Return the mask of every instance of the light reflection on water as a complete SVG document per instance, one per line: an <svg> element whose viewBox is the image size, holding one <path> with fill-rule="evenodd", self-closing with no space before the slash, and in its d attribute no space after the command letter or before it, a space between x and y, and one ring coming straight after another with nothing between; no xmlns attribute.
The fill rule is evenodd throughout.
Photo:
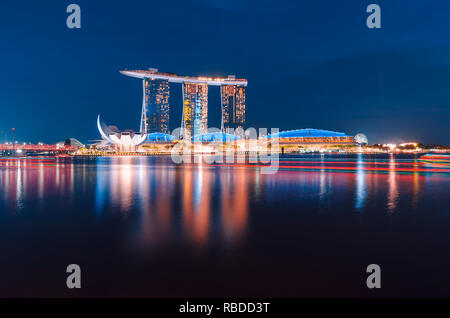
<svg viewBox="0 0 450 318"><path fill-rule="evenodd" d="M356 188L355 209L359 211L363 209L365 201L367 197L367 184L366 180L367 176L365 171L361 169L360 169L356 171ZM363 154L358 154L357 157L357 167L362 169L364 160Z"/></svg>
<svg viewBox="0 0 450 318"><path fill-rule="evenodd" d="M126 214L133 210L138 211L141 217L139 229L142 241L151 245L153 241L166 236L172 228L181 225L181 233L199 247L207 243L211 234L212 213L214 214L215 222L219 221L219 228L225 242L231 242L239 239L245 231L248 209L248 175L256 173L242 169L232 172L218 169L205 165L191 165L184 167L178 167L169 163L166 158L154 166L142 158L116 158L103 165L102 160L96 165L95 192L95 205L97 216L114 211Z"/></svg>
<svg viewBox="0 0 450 318"><path fill-rule="evenodd" d="M395 171L395 159L393 154L390 155L389 166L389 177L388 182L389 188L389 192L387 205L387 209L389 213L393 213L395 211L397 204L399 194L397 184L397 175Z"/></svg>
<svg viewBox="0 0 450 318"><path fill-rule="evenodd" d="M409 200L409 206L415 208L426 195L424 183L436 191L432 184L440 182L448 183L448 173L421 173L413 170L409 173L399 172L398 167L425 168L415 158L397 159L394 155L378 160L359 154L354 157L347 158L318 156L302 158L287 157L280 161L280 165L295 160L304 167L298 170L282 169L275 175L260 174L258 168L248 167L225 167L197 164L175 165L167 158L126 157L116 158L101 158L86 160L38 162L2 165L0 169L0 184L2 189L1 206L12 214L47 208L55 204L62 209L71 210L73 205L80 200L92 208L85 213L93 213L99 219L120 215L123 219L136 214L140 217L132 230L142 245L150 246L162 241L173 239L173 235L189 240L194 246L203 247L214 237L226 245L243 240L252 217L258 217L258 209L251 209L251 205L282 204L294 208L301 201L313 210L324 212L343 208L350 200L355 211L362 213L376 204L377 209L384 204L384 211L390 214L395 213L402 197ZM387 167L380 171L369 171L367 167ZM337 166L349 167L349 170L332 170Z"/></svg>
<svg viewBox="0 0 450 318"><path fill-rule="evenodd" d="M425 295L448 296L450 233L450 168L420 163L414 156L364 156L305 155L280 158L280 170L274 175L261 174L258 165L233 166L200 164L174 165L168 157L131 157L64 160L0 160L0 239L2 283L0 287L0 296L25 295L71 296L60 277L68 263L79 262L88 272L90 285L82 289L86 296L227 296L311 296L311 291L316 291L316 296L359 296L368 291L358 278L368 263L379 262L398 284L385 284L386 297L398 285L397 295ZM414 287L410 283L411 272L416 277L426 277L426 281L415 280ZM404 271L406 263L410 271Z"/></svg>

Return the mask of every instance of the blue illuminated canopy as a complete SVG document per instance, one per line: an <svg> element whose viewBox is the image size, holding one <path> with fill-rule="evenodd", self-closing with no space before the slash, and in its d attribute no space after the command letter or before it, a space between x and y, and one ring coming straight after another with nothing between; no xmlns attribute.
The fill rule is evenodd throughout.
<svg viewBox="0 0 450 318"><path fill-rule="evenodd" d="M147 138L147 142L170 142L174 140L174 136L167 134L157 132L159 133L152 133L148 134Z"/></svg>
<svg viewBox="0 0 450 318"><path fill-rule="evenodd" d="M238 140L241 138L238 136L233 135L220 132L215 132L213 133L208 133L195 136L192 138L194 142L226 142Z"/></svg>

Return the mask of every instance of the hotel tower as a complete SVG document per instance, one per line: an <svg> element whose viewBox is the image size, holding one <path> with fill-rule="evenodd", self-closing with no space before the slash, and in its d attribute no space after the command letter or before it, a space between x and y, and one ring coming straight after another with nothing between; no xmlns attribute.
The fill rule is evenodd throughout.
<svg viewBox="0 0 450 318"><path fill-rule="evenodd" d="M221 94L221 129L223 133L228 128L244 128L245 122L245 91L247 84L247 79L236 79L235 76L230 75L226 78L192 77L160 72L157 69L151 68L148 70L126 70L120 71L121 74L132 77L142 79L143 83L143 95L140 128L140 133L169 133L169 102L170 90L169 83L178 83L182 84L182 121L181 125L184 139L189 140L195 136L207 133L208 125L208 85L219 86Z"/></svg>

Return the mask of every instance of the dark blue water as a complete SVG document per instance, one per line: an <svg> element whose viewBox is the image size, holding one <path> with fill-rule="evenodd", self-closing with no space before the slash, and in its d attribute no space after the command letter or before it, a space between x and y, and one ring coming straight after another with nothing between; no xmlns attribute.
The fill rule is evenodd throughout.
<svg viewBox="0 0 450 318"><path fill-rule="evenodd" d="M259 167L248 165L231 166L200 164L175 165L169 157L137 157L21 161L4 159L0 163L0 296L187 296L340 296L450 296L450 167L420 163L414 156L368 156L307 155L281 158L279 171L272 175L262 174ZM66 266L73 263L80 264L82 272L82 287L79 291L66 289ZM373 263L381 265L381 290L369 290L366 286L366 266Z"/></svg>

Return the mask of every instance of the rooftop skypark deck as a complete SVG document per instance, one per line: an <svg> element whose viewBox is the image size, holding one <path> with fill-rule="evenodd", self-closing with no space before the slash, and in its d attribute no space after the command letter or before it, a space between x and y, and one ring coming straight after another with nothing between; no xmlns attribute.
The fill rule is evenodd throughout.
<svg viewBox="0 0 450 318"><path fill-rule="evenodd" d="M234 75L230 75L226 78L199 77L185 76L180 76L175 74L159 72L157 69L150 69L148 70L124 70L118 71L122 74L128 76L142 79L147 78L167 80L174 83L205 83L209 85L219 86L224 85L228 85L247 86L248 81L245 79L236 79Z"/></svg>

